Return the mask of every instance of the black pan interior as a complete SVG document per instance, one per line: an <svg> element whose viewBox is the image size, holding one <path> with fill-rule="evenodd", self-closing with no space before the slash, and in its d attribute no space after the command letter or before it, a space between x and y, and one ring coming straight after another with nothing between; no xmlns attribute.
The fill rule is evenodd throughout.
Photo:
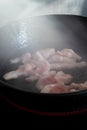
<svg viewBox="0 0 87 130"><path fill-rule="evenodd" d="M16 69L19 64L15 65L10 64L9 60L16 57L21 55L29 51L33 53L34 52L40 49L42 49L52 47L57 49L55 50L60 50L66 48L71 48L81 56L83 61L87 61L87 35L86 37L87 31L87 18L79 16L67 15L50 15L46 16L41 16L33 18L27 18L26 20L22 20L18 22L15 22L10 25L8 25L4 27L0 30L0 55L1 60L0 75L0 79L6 83L17 89L19 89L25 91L34 92L38 93L39 91L35 88L36 82L33 82L29 83L24 80L24 77L21 77L15 80L5 81L2 77L4 74L12 70ZM87 67L80 69L65 70L64 72L67 73L72 74L74 78L72 82L74 82L79 83L87 81ZM23 40L24 39L25 39L23 43L24 44L21 44ZM24 37L23 35L24 33Z"/></svg>

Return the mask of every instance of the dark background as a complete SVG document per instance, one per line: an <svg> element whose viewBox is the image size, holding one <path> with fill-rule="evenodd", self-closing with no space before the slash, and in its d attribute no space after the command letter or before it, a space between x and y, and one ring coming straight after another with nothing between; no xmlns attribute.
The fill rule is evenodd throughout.
<svg viewBox="0 0 87 130"><path fill-rule="evenodd" d="M29 113L26 112L18 109L12 106L4 101L2 100L4 99L0 99L0 117L1 121L0 122L1 122L0 126L2 126L2 123L4 123L3 127L5 127L5 126L6 123L9 125L6 125L7 126L11 127L12 129L13 125L15 127L16 125L23 126L21 125L28 126L29 129L37 128L38 127L42 129L43 128L48 128L53 127L51 128L55 129L55 127L59 129L60 128L64 128L64 129L68 128L69 129L73 128L74 129L83 127L82 128L82 129L87 128L87 113L79 114L80 115L75 115L63 117L54 117L42 116ZM12 124L12 127L11 126Z"/></svg>

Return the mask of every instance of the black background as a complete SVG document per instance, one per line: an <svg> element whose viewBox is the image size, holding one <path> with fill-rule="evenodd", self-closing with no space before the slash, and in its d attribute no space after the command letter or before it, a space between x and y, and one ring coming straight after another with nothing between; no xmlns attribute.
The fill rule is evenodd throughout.
<svg viewBox="0 0 87 130"><path fill-rule="evenodd" d="M37 115L23 111L24 110L18 110L20 109L16 108L2 99L1 97L0 100L0 110L1 126L3 122L5 124L7 123L10 128L13 123L14 126L18 125L20 126L25 125L29 127L27 128L33 129L31 128L36 128L38 127L42 129L43 128L50 128L50 127L54 129L55 127L58 128L65 128L63 129L69 128L69 129L73 128L73 129L77 128L81 128L86 129L87 127L86 123L87 121L87 113L83 113L76 115L66 116L62 117L56 116L57 117L51 116L45 116ZM2 126L5 127L5 125Z"/></svg>

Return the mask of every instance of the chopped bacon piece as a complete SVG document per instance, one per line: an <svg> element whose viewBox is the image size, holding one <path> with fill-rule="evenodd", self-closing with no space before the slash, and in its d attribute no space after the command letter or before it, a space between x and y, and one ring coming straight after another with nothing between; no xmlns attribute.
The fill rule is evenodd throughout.
<svg viewBox="0 0 87 130"><path fill-rule="evenodd" d="M25 73L18 70L14 70L16 71L12 71L7 73L2 77L6 80L8 80L15 79L22 75L25 75Z"/></svg>
<svg viewBox="0 0 87 130"><path fill-rule="evenodd" d="M21 62L25 64L29 62L31 58L31 54L30 53L26 53L20 57L14 58L16 59L12 59L9 61L13 64Z"/></svg>
<svg viewBox="0 0 87 130"><path fill-rule="evenodd" d="M49 84L61 84L59 83L63 84L67 84L71 82L72 78L72 76L68 74L64 74L63 72L57 72L59 73L55 74L54 75L49 73L49 75L45 75L40 78L37 83L37 88L40 89L45 88L43 87Z"/></svg>
<svg viewBox="0 0 87 130"><path fill-rule="evenodd" d="M56 73L58 74L55 75L55 77L57 81L61 81L65 83L63 84L69 84L71 81L73 77L71 76L73 75L67 74L63 73L65 72L60 71Z"/></svg>
<svg viewBox="0 0 87 130"><path fill-rule="evenodd" d="M45 59L44 58L38 50L33 57L33 59L37 61L41 61Z"/></svg>
<svg viewBox="0 0 87 130"><path fill-rule="evenodd" d="M60 84L52 84L45 86L41 91L41 93L67 93L68 91L68 87L64 85Z"/></svg>
<svg viewBox="0 0 87 130"><path fill-rule="evenodd" d="M40 61L34 61L32 62L36 65L36 69L34 71L40 75L42 75L48 73L49 70L50 72L50 65L48 61L44 60Z"/></svg>
<svg viewBox="0 0 87 130"><path fill-rule="evenodd" d="M56 73L50 72L52 73L48 72L50 73L46 75L44 75L40 78L39 79L36 86L37 86L37 87L40 91L43 87L44 89L44 86L49 84L53 84L57 83L57 80L54 78L55 74Z"/></svg>
<svg viewBox="0 0 87 130"><path fill-rule="evenodd" d="M77 62L73 59L59 54L55 54L53 55L47 60L51 63L70 63Z"/></svg>
<svg viewBox="0 0 87 130"><path fill-rule="evenodd" d="M44 49L39 51L44 58L47 59L51 56L55 54L55 49L53 48L47 48L49 49Z"/></svg>
<svg viewBox="0 0 87 130"><path fill-rule="evenodd" d="M50 69L53 70L58 70L56 71L68 69L78 68L82 68L87 66L87 63L85 62L79 62L75 63L76 62L72 63L56 63L50 64Z"/></svg>
<svg viewBox="0 0 87 130"><path fill-rule="evenodd" d="M77 54L71 49L64 49L60 51L60 54L64 56L66 56L70 58L72 58L77 61L82 59L81 58L78 54ZM58 52L59 54L59 51Z"/></svg>
<svg viewBox="0 0 87 130"><path fill-rule="evenodd" d="M79 83L72 83L69 88L69 90L75 89L76 90L83 90L87 89L87 84L83 83L77 84Z"/></svg>
<svg viewBox="0 0 87 130"><path fill-rule="evenodd" d="M29 63L31 59L31 57L32 57L30 53L25 53L21 58L21 62L25 64Z"/></svg>

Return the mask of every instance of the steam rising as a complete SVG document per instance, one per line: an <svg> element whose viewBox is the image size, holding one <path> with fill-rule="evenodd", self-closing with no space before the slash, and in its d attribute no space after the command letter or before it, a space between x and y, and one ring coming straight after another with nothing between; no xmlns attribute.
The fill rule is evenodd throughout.
<svg viewBox="0 0 87 130"><path fill-rule="evenodd" d="M0 0L0 26L2 26L8 23L9 22L22 18L33 16L48 14L74 14L79 15L83 9L83 5L85 0Z"/></svg>

